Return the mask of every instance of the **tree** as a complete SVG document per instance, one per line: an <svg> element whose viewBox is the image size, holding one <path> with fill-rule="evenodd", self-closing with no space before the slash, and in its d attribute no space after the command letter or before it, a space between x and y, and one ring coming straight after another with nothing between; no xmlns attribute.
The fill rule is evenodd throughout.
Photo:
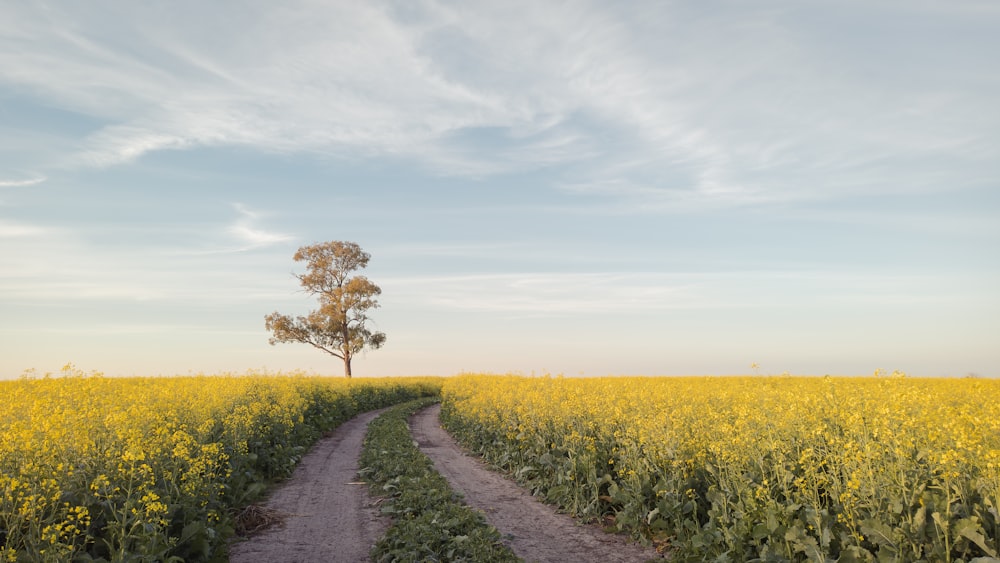
<svg viewBox="0 0 1000 563"><path fill-rule="evenodd" d="M366 325L368 311L379 307L377 299L382 290L364 276L350 274L367 266L370 256L354 242L332 241L299 248L293 258L297 262L306 261L308 270L307 274L295 275L305 292L318 297L320 307L305 316L293 317L275 312L265 316L266 329L272 333L269 344L292 342L309 344L343 360L346 378L352 377L351 362L354 355L366 348L378 349L386 342L385 333L371 331Z"/></svg>

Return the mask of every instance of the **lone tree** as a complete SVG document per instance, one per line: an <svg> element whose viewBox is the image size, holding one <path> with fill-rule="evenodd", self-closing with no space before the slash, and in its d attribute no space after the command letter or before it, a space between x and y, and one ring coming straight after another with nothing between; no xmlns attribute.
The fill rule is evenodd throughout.
<svg viewBox="0 0 1000 563"><path fill-rule="evenodd" d="M350 276L350 274L367 266L370 256L354 242L332 241L299 248L293 257L296 262L307 261L307 274L296 275L305 292L318 297L320 307L305 316L293 317L275 312L265 316L267 330L271 332L270 344L296 342L309 344L343 360L346 377L351 378L351 361L354 355L366 348L379 349L387 339L384 333L371 331L366 326L368 310L378 308L377 296L381 294L381 289L362 275Z"/></svg>

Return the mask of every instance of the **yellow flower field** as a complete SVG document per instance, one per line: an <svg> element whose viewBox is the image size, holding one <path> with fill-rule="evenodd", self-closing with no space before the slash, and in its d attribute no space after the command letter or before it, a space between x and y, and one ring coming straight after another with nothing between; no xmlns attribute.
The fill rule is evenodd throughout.
<svg viewBox="0 0 1000 563"><path fill-rule="evenodd" d="M203 561L224 558L224 541L232 532L230 509L255 498L270 481L287 475L306 449L323 433L356 414L412 398L438 394L442 380L434 378L335 379L299 376L204 376L165 378L111 378L84 376L68 365L61 377L0 381L4 407L0 412L0 562L94 560L119 561Z"/></svg>
<svg viewBox="0 0 1000 563"><path fill-rule="evenodd" d="M445 382L442 418L449 429L471 447L533 489L578 516L612 519L618 528L666 546L675 560L736 561L970 561L996 557L1000 547L1000 381L977 379L950 380L897 377L846 378L761 377L567 378L464 375Z"/></svg>

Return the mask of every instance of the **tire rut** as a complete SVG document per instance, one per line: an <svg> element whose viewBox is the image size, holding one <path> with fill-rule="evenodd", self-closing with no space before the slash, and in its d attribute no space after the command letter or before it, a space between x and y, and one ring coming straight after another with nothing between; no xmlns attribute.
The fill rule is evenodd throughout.
<svg viewBox="0 0 1000 563"><path fill-rule="evenodd" d="M329 436L318 441L302 459L290 479L278 486L263 505L267 509L276 511L284 516L284 522L230 546L230 562L235 563L281 562L286 563L312 563L323 561L358 563L370 561L370 549L389 527L388 519L380 518L367 492L367 486L358 483L359 458L368 423L382 413L384 409L361 414L340 425Z"/></svg>
<svg viewBox="0 0 1000 563"><path fill-rule="evenodd" d="M455 490L463 495L466 503L482 512L489 523L498 529L507 544L517 556L528 562L561 563L568 561L622 563L641 562L661 558L653 548L645 548L629 542L625 537L605 533L597 526L581 524L566 515L557 513L553 507L542 503L514 482L491 470L480 460L466 454L450 435L439 424L440 404L417 412L410 420L412 434L419 447L433 462L436 470L444 476Z"/></svg>

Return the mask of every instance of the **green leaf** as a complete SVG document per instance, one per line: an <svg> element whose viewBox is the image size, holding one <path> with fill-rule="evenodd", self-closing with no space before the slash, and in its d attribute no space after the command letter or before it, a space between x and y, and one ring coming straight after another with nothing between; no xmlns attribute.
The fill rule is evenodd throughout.
<svg viewBox="0 0 1000 563"><path fill-rule="evenodd" d="M525 465L517 470L515 474L515 478L522 478L525 474L536 471L534 467L529 465Z"/></svg>
<svg viewBox="0 0 1000 563"><path fill-rule="evenodd" d="M880 546L877 556L878 563L898 563L899 557L897 552L892 546Z"/></svg>
<svg viewBox="0 0 1000 563"><path fill-rule="evenodd" d="M645 518L647 524L650 524L655 517L659 514L659 508L655 508L650 511L647 514Z"/></svg>
<svg viewBox="0 0 1000 563"><path fill-rule="evenodd" d="M870 552L861 548L858 546L850 546L842 552L836 563L868 563L874 560Z"/></svg>
<svg viewBox="0 0 1000 563"><path fill-rule="evenodd" d="M881 522L873 519L869 519L861 522L861 530L864 536L880 547L890 547L895 549L896 545L893 539L893 529Z"/></svg>
<svg viewBox="0 0 1000 563"><path fill-rule="evenodd" d="M779 528L780 524L778 519L777 514L773 507L769 507L767 511L766 518L766 524L769 531L773 533Z"/></svg>
<svg viewBox="0 0 1000 563"><path fill-rule="evenodd" d="M914 517L912 531L915 533L921 533L924 529L926 525L926 517L927 511L925 507L919 507Z"/></svg>
<svg viewBox="0 0 1000 563"><path fill-rule="evenodd" d="M791 543L796 552L804 553L811 561L824 561L825 558L819 547L817 540L806 532L801 526L801 524L797 524L785 533L785 540Z"/></svg>
<svg viewBox="0 0 1000 563"><path fill-rule="evenodd" d="M958 521L954 526L954 532L957 536L964 537L976 544L989 556L995 558L997 555L996 551L989 546L976 516L971 516Z"/></svg>

